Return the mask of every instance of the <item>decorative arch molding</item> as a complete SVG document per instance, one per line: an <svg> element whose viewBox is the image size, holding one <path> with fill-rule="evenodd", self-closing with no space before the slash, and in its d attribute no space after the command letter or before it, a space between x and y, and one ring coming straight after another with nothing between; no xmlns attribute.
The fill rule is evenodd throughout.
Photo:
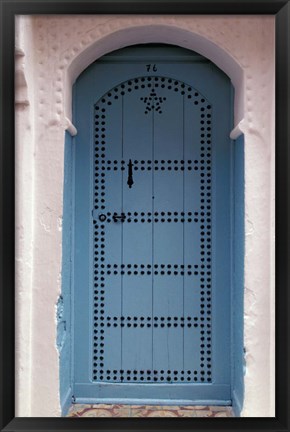
<svg viewBox="0 0 290 432"><path fill-rule="evenodd" d="M231 79L236 91L235 104L235 126L244 118L244 79L243 56L229 51L226 33L215 30L213 26L207 25L194 25L187 19L185 23L176 18L143 17L145 18L130 19L116 18L93 29L79 42L69 47L65 52L62 59L57 68L59 74L65 73L63 93L63 106L65 121L65 128L73 135L77 132L71 121L72 113L72 86L78 76L93 62L102 56L112 51L131 45L150 43L162 43L175 45L192 50L209 59L227 74ZM238 30L232 37L239 38Z"/></svg>

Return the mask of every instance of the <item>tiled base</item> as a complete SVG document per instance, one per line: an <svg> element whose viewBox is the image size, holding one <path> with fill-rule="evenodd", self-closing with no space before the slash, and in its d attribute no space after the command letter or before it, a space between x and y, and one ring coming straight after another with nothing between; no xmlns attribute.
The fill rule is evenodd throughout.
<svg viewBox="0 0 290 432"><path fill-rule="evenodd" d="M234 417L233 412L231 407L217 406L167 406L133 405L121 405L115 404L111 405L103 404L89 405L91 404L73 404L69 411L68 417Z"/></svg>

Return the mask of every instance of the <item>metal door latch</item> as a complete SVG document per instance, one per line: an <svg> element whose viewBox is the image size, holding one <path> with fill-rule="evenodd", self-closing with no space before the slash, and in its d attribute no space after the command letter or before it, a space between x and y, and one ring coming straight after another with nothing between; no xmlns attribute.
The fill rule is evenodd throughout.
<svg viewBox="0 0 290 432"><path fill-rule="evenodd" d="M124 222L126 218L126 215L123 213L120 214L122 215L117 215L115 212L112 217L114 222L117 222L119 220L122 222Z"/></svg>
<svg viewBox="0 0 290 432"><path fill-rule="evenodd" d="M128 169L128 178L127 183L129 187L130 189L134 183L133 178L133 167L132 169L133 165L131 159L129 160Z"/></svg>

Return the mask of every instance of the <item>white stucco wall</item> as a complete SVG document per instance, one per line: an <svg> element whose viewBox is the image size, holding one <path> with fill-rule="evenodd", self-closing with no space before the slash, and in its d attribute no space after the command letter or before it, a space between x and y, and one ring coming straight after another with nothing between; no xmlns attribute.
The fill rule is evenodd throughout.
<svg viewBox="0 0 290 432"><path fill-rule="evenodd" d="M60 416L58 373L59 369L56 336L55 307L61 288L62 226L62 209L64 130L77 133L71 122L71 86L81 71L93 61L107 52L132 44L151 42L170 43L191 49L209 58L230 76L235 87L235 126L233 138L243 131L245 138L245 337L246 358L245 398L242 416L251 417L274 416L274 146L274 55L274 16L129 16L123 15L45 16L22 16L17 18L16 27L16 313L16 416Z"/></svg>

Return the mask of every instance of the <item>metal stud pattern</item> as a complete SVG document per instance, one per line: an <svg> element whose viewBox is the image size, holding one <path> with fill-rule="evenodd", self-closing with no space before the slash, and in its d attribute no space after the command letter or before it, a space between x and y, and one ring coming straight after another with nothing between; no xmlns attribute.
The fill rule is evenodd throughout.
<svg viewBox="0 0 290 432"><path fill-rule="evenodd" d="M93 329L92 380L101 382L160 383L172 382L181 383L210 383L212 379L211 312L211 105L198 91L182 82L166 77L148 76L128 80L105 94L95 105L94 190L93 232L94 236L93 291L94 300ZM155 175L181 176L178 180L184 193L186 182L195 181L195 196L186 209L183 195L183 209L161 208L156 197L152 196L152 208L146 208L146 200L143 208L134 208L134 200L124 208L127 194L126 183L127 166L130 155L125 155L126 126L123 113L135 93L134 105L140 103L147 120L152 116L152 158L142 156L138 158L132 155L134 179L132 191L145 181L151 182L153 195L158 180ZM181 143L175 143L184 147L186 109L193 108L199 132L191 154L185 155L184 148L182 158L160 158L154 154L154 134L158 127L156 115L164 116L172 103L172 93L183 111ZM158 254L152 248L151 263L145 257L143 262L136 256L136 262L126 262L124 248L125 235L136 223L141 233L143 228L147 226L144 236L150 233L154 236L158 226L170 230L174 225L183 238L181 262L157 261ZM177 280L183 292L183 314L156 314L155 293L173 282ZM137 284L152 287L151 309L145 314L126 314L125 288L134 282L136 296L140 295ZM174 351L174 341L182 341L183 356L178 367L170 367L155 359L154 337L169 341L169 332L175 332L170 340ZM151 351L148 367L133 368L125 358L126 340L134 344L134 332L139 331L137 339L144 337L144 345L151 338ZM109 129L113 114L118 117L123 140L118 142L122 149L117 156L113 154L111 145L112 133ZM187 227L195 245L195 254L185 256L184 247ZM111 247L116 238L122 242L119 263L113 260ZM112 187L119 185L121 200L120 209L114 209ZM192 312L185 314L185 289L191 288ZM113 217L121 211L126 216L124 220L114 221ZM192 354L196 357L191 367L186 367ZM105 214L105 221L100 222L96 216L100 213ZM114 295L118 296L119 306L112 305ZM187 355L187 343L190 339L193 343ZM112 368L114 352L119 359ZM137 350L131 357L138 355ZM113 309L120 313L111 313Z"/></svg>
<svg viewBox="0 0 290 432"><path fill-rule="evenodd" d="M157 112L162 113L161 107L162 103L166 100L166 97L158 97L156 92L155 90L151 90L150 95L147 97L142 97L139 99L143 100L146 105L145 112L145 114L147 114L151 111L154 110ZM157 79L156 83L158 81Z"/></svg>
<svg viewBox="0 0 290 432"><path fill-rule="evenodd" d="M198 170L199 168L198 164L198 160L162 160L140 160L133 160L133 168L136 172L137 170L144 171L149 171L153 170L157 171L159 170L164 171L166 170L171 171ZM109 171L111 170L118 171L116 170L126 171L126 161L122 160L120 162L116 160L107 160L107 166L104 166L100 169ZM205 170L205 166L202 165L200 168L202 171ZM204 160L202 160L200 164L204 164Z"/></svg>
<svg viewBox="0 0 290 432"><path fill-rule="evenodd" d="M153 266L150 264L145 265L143 264L137 265L139 264L130 265L132 264L106 264L108 265L102 264L100 266L100 275L104 274L111 275L111 274L118 275L118 274L125 275L153 275L151 274L159 275L185 275L183 274L192 275L197 275L199 274L197 265L186 265L188 266L173 264L175 265L167 264L154 264ZM204 275L204 272L200 272L201 275Z"/></svg>
<svg viewBox="0 0 290 432"><path fill-rule="evenodd" d="M198 222L198 212L166 212L160 211L162 212L153 212L155 213L147 212L126 212L126 219L123 220L122 223L143 223L147 222L151 223L153 221L156 223L175 222L173 223L184 222ZM106 220L108 223L113 222L113 217L118 214L115 211L114 213L108 212L106 215Z"/></svg>

